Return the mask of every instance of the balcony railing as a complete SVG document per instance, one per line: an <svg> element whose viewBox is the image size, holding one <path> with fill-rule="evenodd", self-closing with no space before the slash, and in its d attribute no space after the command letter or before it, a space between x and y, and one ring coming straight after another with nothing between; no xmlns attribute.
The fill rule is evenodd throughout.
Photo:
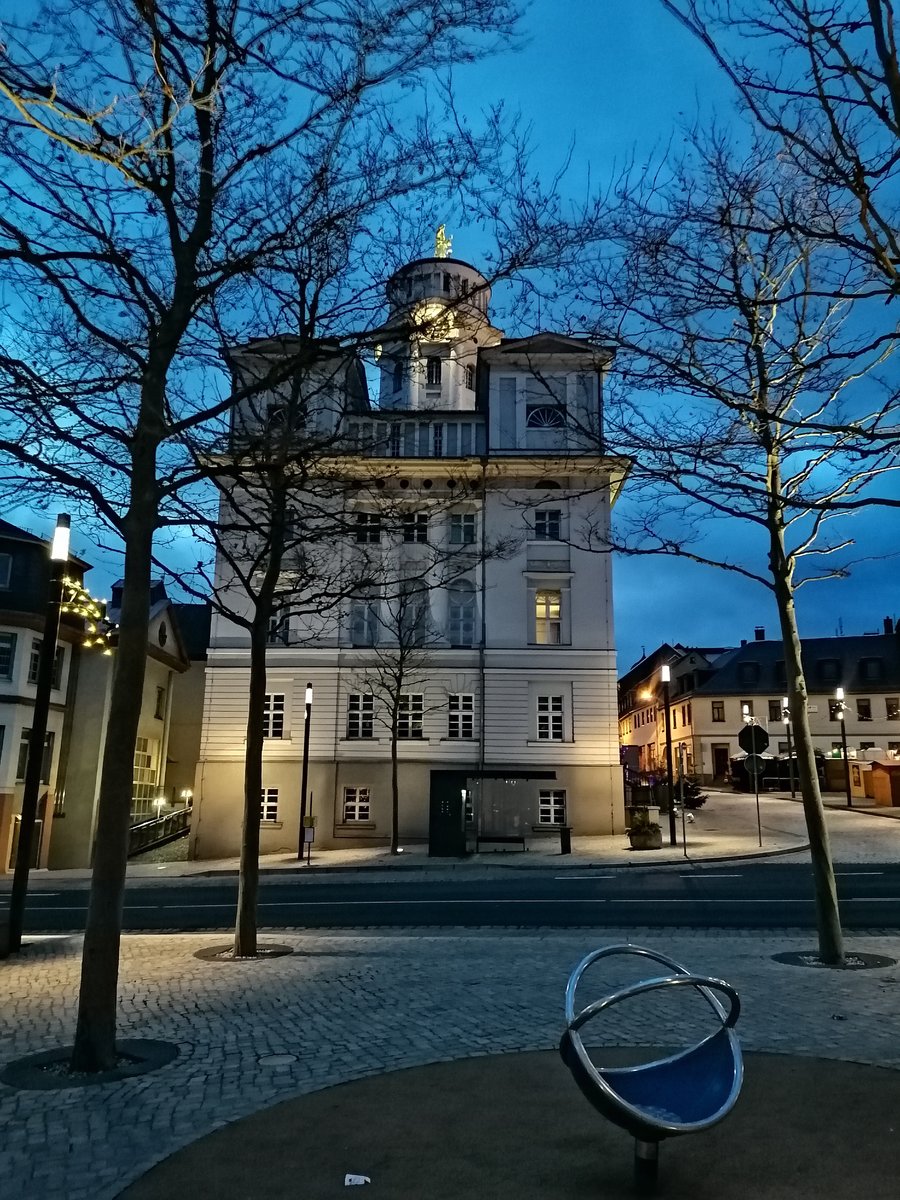
<svg viewBox="0 0 900 1200"><path fill-rule="evenodd" d="M485 451L486 442L484 421L468 418L461 420L453 414L448 413L447 418L422 420L393 420L361 419L350 422L348 442L351 448L364 455L382 458L456 458L482 455Z"/></svg>

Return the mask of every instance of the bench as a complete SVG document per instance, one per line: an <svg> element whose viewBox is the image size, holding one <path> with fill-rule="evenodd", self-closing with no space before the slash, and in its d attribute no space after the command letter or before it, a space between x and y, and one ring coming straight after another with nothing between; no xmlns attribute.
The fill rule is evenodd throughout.
<svg viewBox="0 0 900 1200"><path fill-rule="evenodd" d="M558 1050L582 1093L599 1113L631 1134L635 1140L634 1179L638 1191L647 1194L654 1190L657 1176L659 1142L665 1138L704 1130L721 1121L733 1108L741 1090L743 1075L742 1053L734 1029L741 1007L736 991L722 980L693 974L668 956L633 945L614 945L591 953L575 968L567 984L565 1002L566 1026ZM580 1030L594 1017L623 1000L659 989L668 990L674 987L694 988L713 1010L717 1027L696 1043L668 1057L623 1069L596 1065L583 1043ZM575 1012L575 991L584 973L596 960L613 955L635 955L669 967L673 974L637 982ZM719 996L728 1001L727 1010Z"/></svg>
<svg viewBox="0 0 900 1200"><path fill-rule="evenodd" d="M523 852L527 850L526 840L524 836L512 835L490 834L484 834L480 835L476 835L476 853L480 852L481 848L483 844L511 844L518 845Z"/></svg>

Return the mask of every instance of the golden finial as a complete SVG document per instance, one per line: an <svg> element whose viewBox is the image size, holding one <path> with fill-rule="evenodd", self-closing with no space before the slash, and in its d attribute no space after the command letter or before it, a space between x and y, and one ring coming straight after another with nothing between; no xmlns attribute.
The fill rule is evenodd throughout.
<svg viewBox="0 0 900 1200"><path fill-rule="evenodd" d="M451 254L452 248L452 237L448 237L445 232L445 225L442 223L438 228L435 235L435 257L440 258L446 258Z"/></svg>

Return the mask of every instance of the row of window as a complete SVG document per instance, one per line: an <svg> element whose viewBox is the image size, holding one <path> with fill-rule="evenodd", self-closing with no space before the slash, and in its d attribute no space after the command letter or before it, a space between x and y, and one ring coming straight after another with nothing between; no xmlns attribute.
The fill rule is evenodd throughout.
<svg viewBox="0 0 900 1200"><path fill-rule="evenodd" d="M344 787L341 817L341 823L345 825L366 824L371 823L371 800L369 787ZM563 825L567 823L566 816L567 801L565 789L539 790L538 805L538 820L541 825ZM279 788L263 788L261 792L260 817L263 822L275 822L279 821ZM471 810L467 809L467 818L471 820Z"/></svg>
<svg viewBox="0 0 900 1200"><path fill-rule="evenodd" d="M657 717L657 707L653 706L634 713L628 722L628 732L655 721ZM876 719L871 698L858 697L854 700L858 721L870 721ZM673 729L678 727L679 711L683 728L692 723L691 703L671 706L671 717ZM900 721L900 697L884 697L884 718L890 721ZM781 699L768 699L767 704L767 714L769 722L782 722L784 715ZM726 723L725 700L712 700L711 705L711 719L713 723ZM847 711L849 706L838 701L829 700L829 720L838 721L840 711ZM754 717L754 703L752 699L740 701L740 713Z"/></svg>
<svg viewBox="0 0 900 1200"><path fill-rule="evenodd" d="M438 387L442 384L443 366L443 360L441 356L433 355L425 358L425 367L426 387ZM409 363L407 359L401 357L394 359L392 374L392 388L394 393L400 392L409 371ZM469 390L474 390L475 384L475 370L473 364L464 364L463 369L464 387Z"/></svg>
<svg viewBox="0 0 900 1200"><path fill-rule="evenodd" d="M808 666L807 679L814 679L822 683L830 683L839 684L851 674L842 660L837 658L822 658L814 661ZM884 660L880 657L873 656L859 659L857 666L857 676L859 680L870 682L880 682L884 677ZM737 676L739 683L750 685L759 683L763 676L763 664L750 660L737 663ZM778 660L774 665L775 682L785 682L786 676L784 660Z"/></svg>
<svg viewBox="0 0 900 1200"><path fill-rule="evenodd" d="M15 632L1 632L0 637L0 680L11 681L13 676L18 636ZM40 639L32 639L29 657L27 680L29 684L37 684L41 647L42 643ZM65 647L58 646L54 663L52 687L57 688L61 685L65 653Z"/></svg>
<svg viewBox="0 0 900 1200"><path fill-rule="evenodd" d="M371 739L375 737L376 708L374 695L367 693L352 693L347 696L346 723L346 738L353 740ZM454 740L475 739L475 696L471 693L448 694L446 707L447 737ZM565 741L564 712L564 697L560 695L538 695L536 699L536 736L539 741ZM424 735L423 721L426 711L424 694L410 692L400 694L397 718L397 737L406 740L422 739ZM269 693L265 695L263 733L266 739L278 740L285 738L285 693ZM379 720L382 727L389 728L389 718L382 716Z"/></svg>
<svg viewBox="0 0 900 1200"><path fill-rule="evenodd" d="M539 541L561 541L563 522L563 509L539 509L534 514L531 532L533 539ZM379 544L386 527L380 512L358 511L355 517L355 539L358 544ZM430 515L426 512L409 512L402 515L400 525L403 542L407 544L427 544L430 539ZM449 516L449 541L451 545L474 545L477 537L477 513L454 513Z"/></svg>

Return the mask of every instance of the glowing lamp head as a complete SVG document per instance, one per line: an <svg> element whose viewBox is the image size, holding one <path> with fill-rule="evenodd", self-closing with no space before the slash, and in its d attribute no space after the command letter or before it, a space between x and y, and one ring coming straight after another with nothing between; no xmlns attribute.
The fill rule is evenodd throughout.
<svg viewBox="0 0 900 1200"><path fill-rule="evenodd" d="M311 683L307 683L305 691L305 703L307 706L311 706L313 701L313 689Z"/></svg>
<svg viewBox="0 0 900 1200"><path fill-rule="evenodd" d="M661 681L664 683L669 683L671 679L671 670L669 664L663 664L661 667Z"/></svg>
<svg viewBox="0 0 900 1200"><path fill-rule="evenodd" d="M67 561L69 556L70 536L70 516L66 514L59 514L54 532L50 553L51 561L62 562Z"/></svg>
<svg viewBox="0 0 900 1200"><path fill-rule="evenodd" d="M840 701L844 701L844 689L841 687L837 687L835 694L836 700Z"/></svg>

